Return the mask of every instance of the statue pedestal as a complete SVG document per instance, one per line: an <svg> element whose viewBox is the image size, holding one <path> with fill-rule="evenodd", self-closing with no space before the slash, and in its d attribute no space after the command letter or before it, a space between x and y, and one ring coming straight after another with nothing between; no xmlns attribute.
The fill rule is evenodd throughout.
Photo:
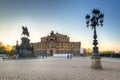
<svg viewBox="0 0 120 80"><path fill-rule="evenodd" d="M20 46L23 48L30 47L30 43L29 45L30 40L28 38L24 37L21 38L22 42Z"/></svg>
<svg viewBox="0 0 120 80"><path fill-rule="evenodd" d="M26 37L22 37L21 40L22 41L20 46L19 53L19 58L27 58L36 57L34 56L34 52L33 49L34 51L33 47L31 47L29 42L31 41L27 38Z"/></svg>
<svg viewBox="0 0 120 80"><path fill-rule="evenodd" d="M94 69L102 69L101 62L101 57L99 56L93 56L91 57L92 61L92 65L91 68Z"/></svg>

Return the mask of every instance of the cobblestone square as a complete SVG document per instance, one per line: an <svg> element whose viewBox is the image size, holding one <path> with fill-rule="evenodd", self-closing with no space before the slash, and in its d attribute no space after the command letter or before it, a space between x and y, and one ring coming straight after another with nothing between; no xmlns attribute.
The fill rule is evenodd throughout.
<svg viewBox="0 0 120 80"><path fill-rule="evenodd" d="M2 59L0 59L0 80L120 80L120 59L105 59L103 58L101 62L102 62L102 66L103 68L102 70L98 70L90 69L91 63L91 59L87 57L73 57L72 59L62 58L57 58L49 57L45 59L30 59L12 60L2 61Z"/></svg>

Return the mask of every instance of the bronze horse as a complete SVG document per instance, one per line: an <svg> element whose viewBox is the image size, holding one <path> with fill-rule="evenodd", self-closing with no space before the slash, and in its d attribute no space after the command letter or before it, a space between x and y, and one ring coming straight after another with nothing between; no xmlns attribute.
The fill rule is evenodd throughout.
<svg viewBox="0 0 120 80"><path fill-rule="evenodd" d="M22 26L23 32L22 33L25 37L25 34L28 38L29 37L29 33L27 27Z"/></svg>

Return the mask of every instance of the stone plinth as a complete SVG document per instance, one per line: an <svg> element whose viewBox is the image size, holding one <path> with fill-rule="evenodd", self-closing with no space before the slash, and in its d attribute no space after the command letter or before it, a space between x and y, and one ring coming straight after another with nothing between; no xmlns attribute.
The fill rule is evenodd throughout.
<svg viewBox="0 0 120 80"><path fill-rule="evenodd" d="M31 47L29 42L31 41L27 38L26 37L22 37L21 40L21 45L19 47L19 58L25 58L34 57L34 50L32 46Z"/></svg>
<svg viewBox="0 0 120 80"><path fill-rule="evenodd" d="M91 57L92 61L92 65L91 68L94 69L102 69L101 62L101 57L99 56L93 56Z"/></svg>

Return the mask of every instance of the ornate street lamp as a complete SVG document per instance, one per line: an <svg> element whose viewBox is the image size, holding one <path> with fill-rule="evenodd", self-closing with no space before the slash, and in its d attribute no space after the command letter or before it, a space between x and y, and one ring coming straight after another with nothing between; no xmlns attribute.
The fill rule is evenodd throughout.
<svg viewBox="0 0 120 80"><path fill-rule="evenodd" d="M103 22L104 14L99 11L98 9L94 9L92 12L92 16L91 16L87 14L85 18L86 18L86 21L87 27L91 26L94 31L93 39L94 37L93 43L94 47L93 48L93 53L91 58L92 60L92 64L91 68L96 69L102 69L101 62L101 56L100 58L99 53L97 45L98 44L97 39L97 35L96 28L97 26L101 26L102 27L103 26Z"/></svg>

